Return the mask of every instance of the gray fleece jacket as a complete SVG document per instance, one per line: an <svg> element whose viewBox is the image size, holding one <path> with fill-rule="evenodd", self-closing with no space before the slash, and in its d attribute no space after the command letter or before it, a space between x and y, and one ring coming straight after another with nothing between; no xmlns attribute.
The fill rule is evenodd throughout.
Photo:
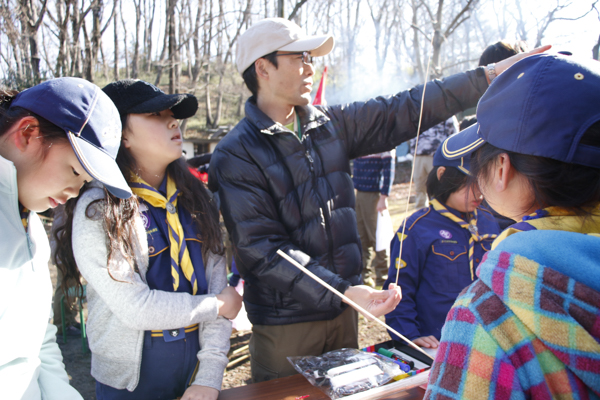
<svg viewBox="0 0 600 400"><path fill-rule="evenodd" d="M74 255L79 269L88 283L87 289L88 309L87 332L92 355L91 374L97 381L115 388L132 391L137 387L139 380L144 331L174 329L198 323L200 348L198 354L199 366L194 385L208 386L220 390L230 344L231 324L229 320L219 316L216 296L226 285L226 263L223 257L211 253L204 261L209 294L197 295L151 290L147 285L145 277L148 266L148 250L147 237L141 217L136 217L134 221L137 241L134 245L135 261L140 273L135 272L132 265L120 254L116 254L108 266L107 238L101 219L86 216L86 210L92 201L105 198L100 184L93 182L92 187L80 197L74 213L72 243ZM100 205L96 203L90 207L90 212Z"/></svg>

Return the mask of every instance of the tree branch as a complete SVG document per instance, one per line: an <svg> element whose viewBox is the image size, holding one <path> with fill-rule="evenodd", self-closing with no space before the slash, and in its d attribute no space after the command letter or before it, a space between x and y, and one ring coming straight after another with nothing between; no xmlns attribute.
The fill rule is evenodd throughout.
<svg viewBox="0 0 600 400"><path fill-rule="evenodd" d="M467 2L461 11L457 14L453 20L448 26L444 34L444 37L447 37L463 22L470 17L460 18L467 12L476 4L478 0L467 0Z"/></svg>
<svg viewBox="0 0 600 400"><path fill-rule="evenodd" d="M308 0L299 0L295 5L291 13L290 14L287 19L290 20L292 20L296 15L298 11Z"/></svg>

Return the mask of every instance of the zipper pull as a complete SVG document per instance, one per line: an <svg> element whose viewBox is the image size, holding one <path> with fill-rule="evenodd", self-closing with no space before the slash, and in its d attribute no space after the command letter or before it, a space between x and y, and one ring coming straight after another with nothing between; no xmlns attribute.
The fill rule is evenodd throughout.
<svg viewBox="0 0 600 400"><path fill-rule="evenodd" d="M305 155L309 162L309 167L311 172L315 171L314 170L314 161L308 150L307 150L305 154Z"/></svg>

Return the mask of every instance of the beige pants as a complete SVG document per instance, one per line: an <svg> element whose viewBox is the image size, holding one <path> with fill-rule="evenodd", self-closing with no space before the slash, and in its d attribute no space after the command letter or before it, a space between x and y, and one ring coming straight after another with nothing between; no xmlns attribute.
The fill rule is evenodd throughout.
<svg viewBox="0 0 600 400"><path fill-rule="evenodd" d="M388 276L389 258L388 251L384 250L375 253L377 220L377 212L376 208L380 196L379 192L370 192L356 191L356 211L358 232L361 240L362 250L363 280L367 283L372 279L377 286L382 286Z"/></svg>
<svg viewBox="0 0 600 400"><path fill-rule="evenodd" d="M358 319L357 312L349 306L341 315L332 320L268 326L264 325L254 325L249 345L249 349L251 356L251 370L252 378L255 383L288 376L298 373L286 358L293 356L305 356L312 355L317 356L330 351L342 348L358 348Z"/></svg>
<svg viewBox="0 0 600 400"><path fill-rule="evenodd" d="M414 178L416 201L415 208L418 209L428 206L428 199L426 187L427 178L430 172L433 168L433 155L416 155L413 160L414 166Z"/></svg>

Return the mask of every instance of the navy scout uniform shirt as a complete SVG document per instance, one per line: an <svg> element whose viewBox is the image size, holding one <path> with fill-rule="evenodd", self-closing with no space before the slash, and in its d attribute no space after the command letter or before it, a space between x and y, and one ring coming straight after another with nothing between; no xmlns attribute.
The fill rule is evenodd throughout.
<svg viewBox="0 0 600 400"><path fill-rule="evenodd" d="M395 310L386 315L386 323L409 339L432 335L440 340L441 330L448 312L461 291L472 283L468 252L471 233L430 206L416 211L407 219L401 261L399 259L401 227L392 240L389 273L383 288L387 289L390 283L396 280L396 266L399 267L398 283L402 289L403 298ZM479 209L477 224L479 234L498 234L499 228L494 218L489 212ZM474 243L474 269L478 266L485 252L490 250L493 238ZM452 208L446 207L448 211L465 221L469 222L468 218ZM396 335L391 334L393 339L400 340Z"/></svg>
<svg viewBox="0 0 600 400"><path fill-rule="evenodd" d="M142 200L140 204L140 213L145 225L148 240L149 260L148 271L146 275L148 286L152 289L174 292L171 265L170 245L166 217L166 209L157 208ZM189 255L195 270L198 287L197 295L207 294L207 284L202 256L202 250L199 231L189 212L178 206L178 213L184 232ZM179 280L178 292L192 293L192 286L182 273ZM159 188L160 193L166 196L166 177Z"/></svg>

